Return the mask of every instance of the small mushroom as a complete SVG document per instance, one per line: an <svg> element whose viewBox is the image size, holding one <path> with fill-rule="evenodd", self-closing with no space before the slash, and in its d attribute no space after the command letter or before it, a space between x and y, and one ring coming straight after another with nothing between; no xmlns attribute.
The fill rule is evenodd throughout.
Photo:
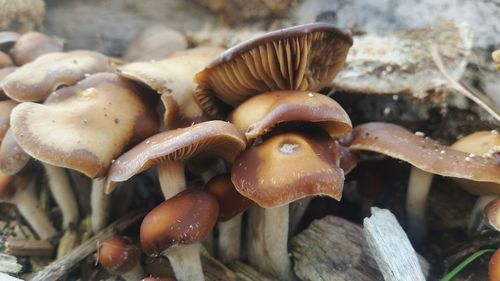
<svg viewBox="0 0 500 281"><path fill-rule="evenodd" d="M488 275L489 281L499 281L500 279L500 249L497 249L491 257L490 260L488 270Z"/></svg>
<svg viewBox="0 0 500 281"><path fill-rule="evenodd" d="M34 193L34 179L30 176L28 172L23 172L13 176L9 176L1 172L0 173L0 202L14 204L25 219L41 239L48 239L52 237L57 233L51 222L41 207Z"/></svg>
<svg viewBox="0 0 500 281"><path fill-rule="evenodd" d="M182 281L203 281L204 279L199 253L199 242L211 231L215 224L217 219L219 208L217 201L212 195L206 192L192 189L186 190L163 202L146 215L141 225L140 232L140 237L142 248L146 254L155 256L164 255L169 259L174 271L177 280Z"/></svg>
<svg viewBox="0 0 500 281"><path fill-rule="evenodd" d="M343 65L349 48L352 44L351 36L331 25L323 23L312 23L274 31L242 43L235 46L223 53L196 75L198 87L194 94L197 101L206 113L214 118L224 119L230 109L252 96L265 92L280 90L297 90L316 91L330 84Z"/></svg>
<svg viewBox="0 0 500 281"><path fill-rule="evenodd" d="M224 263L239 259L240 255L241 234L242 212L246 210L252 203L252 201L237 192L231 180L231 176L228 174L222 174L214 177L207 182L205 186L206 191L212 194L217 200L219 204L218 228L219 232L218 238L217 251L218 258Z"/></svg>
<svg viewBox="0 0 500 281"><path fill-rule="evenodd" d="M90 74L107 71L109 68L108 59L103 55L99 53L90 51L79 50L65 53L49 53L41 56L31 62L20 67L3 79L1 85L6 95L12 99L20 102L31 101L38 101L43 100L59 87L75 84Z"/></svg>
<svg viewBox="0 0 500 281"><path fill-rule="evenodd" d="M135 281L139 280L145 276L142 266L140 262L141 252L139 248L131 243L131 241L126 237L116 236L112 236L99 243L98 252L98 261L100 265L112 274L119 275L124 279L128 281Z"/></svg>
<svg viewBox="0 0 500 281"><path fill-rule="evenodd" d="M20 36L14 45L11 50L11 54L13 58L17 65L23 65L32 61L38 57L44 54L58 52L63 52L63 44L62 40L55 38L50 37L42 33L33 31L32 32L28 32Z"/></svg>

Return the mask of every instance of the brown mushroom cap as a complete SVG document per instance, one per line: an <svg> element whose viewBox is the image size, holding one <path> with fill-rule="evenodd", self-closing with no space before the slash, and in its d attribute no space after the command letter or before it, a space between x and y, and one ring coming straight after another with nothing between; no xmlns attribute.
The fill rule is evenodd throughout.
<svg viewBox="0 0 500 281"><path fill-rule="evenodd" d="M490 259L488 270L488 275L489 281L496 281L500 280L500 249L497 249L494 253Z"/></svg>
<svg viewBox="0 0 500 281"><path fill-rule="evenodd" d="M139 248L131 243L128 238L116 236L112 236L103 241L99 243L98 256L98 262L108 271L113 274L122 274L127 272L131 270L140 260L141 252Z"/></svg>
<svg viewBox="0 0 500 281"><path fill-rule="evenodd" d="M248 140L251 141L263 134L279 123L290 121L300 121L315 122L324 129L333 138L346 133L352 129L352 125L349 117L342 107L332 99L324 95L317 93L305 91L278 91L257 95L247 100L236 108L229 117L229 121L244 132Z"/></svg>
<svg viewBox="0 0 500 281"><path fill-rule="evenodd" d="M149 255L159 255L168 248L178 245L195 243L202 240L212 229L216 222L219 209L217 201L210 193L192 189L186 190L163 202L146 215L141 225L140 232L140 238L142 247L145 253Z"/></svg>
<svg viewBox="0 0 500 281"><path fill-rule="evenodd" d="M362 150L372 151L384 154L407 162L420 169L430 173L451 177L468 179L476 181L500 183L500 166L494 160L476 156L472 158L469 154L446 147L431 139L420 137L397 125L386 123L373 122L360 125L355 127L352 132L352 139L350 143L350 149L355 151ZM496 189L487 191L483 190L472 190L471 193L486 195L500 195L500 190Z"/></svg>
<svg viewBox="0 0 500 281"><path fill-rule="evenodd" d="M223 222L231 219L235 216L244 211L252 204L252 201L245 197L240 194L235 188L231 180L231 176L228 174L224 174L222 175L218 175L214 177L207 182L205 186L205 190L214 196L217 200L219 204L219 215L218 220Z"/></svg>
<svg viewBox="0 0 500 281"><path fill-rule="evenodd" d="M12 110L18 103L14 101L10 100L6 100L4 101L0 101L0 141L3 139L9 127L10 121L10 113Z"/></svg>
<svg viewBox="0 0 500 281"><path fill-rule="evenodd" d="M500 231L500 199L497 198L489 203L488 203L484 209L484 213L485 219L486 224L498 231Z"/></svg>
<svg viewBox="0 0 500 281"><path fill-rule="evenodd" d="M148 106L148 102L135 85L111 73L93 74L76 85L60 89L48 98L45 104L30 103L26 102L17 106L11 113L11 128L18 143L29 155L51 165L69 168L79 171L90 177L96 177L104 175L113 159L131 142L137 142L157 132L158 128L158 121L154 111Z"/></svg>
<svg viewBox="0 0 500 281"><path fill-rule="evenodd" d="M11 175L15 175L25 167L31 158L18 144L13 135L12 130L7 130L5 136L0 145L0 171L6 174Z"/></svg>
<svg viewBox="0 0 500 281"><path fill-rule="evenodd" d="M54 90L63 85L72 85L83 79L87 75L108 70L108 59L103 55L96 52L80 50L63 53L51 53L43 55L34 60L34 61L20 67L2 80L2 87L6 95L13 99L21 102L28 101L37 101L42 100L49 96Z"/></svg>
<svg viewBox="0 0 500 281"><path fill-rule="evenodd" d="M233 184L241 194L265 208L269 208L281 206L311 195L326 195L341 200L344 177L343 170L339 168L339 155L336 143L323 134L310 134L286 133L274 136L256 146L251 147L239 155L234 161L231 174Z"/></svg>
<svg viewBox="0 0 500 281"><path fill-rule="evenodd" d="M265 92L280 90L301 90L316 91L330 84L334 77L342 68L349 48L352 44L352 39L350 35L329 24L321 23L312 23L274 31L237 45L228 50L219 56L203 70L195 76L199 86L195 93L195 98L206 113L213 117L222 118L227 114L228 108L236 106L251 96Z"/></svg>
<svg viewBox="0 0 500 281"><path fill-rule="evenodd" d="M25 190L30 184L33 178L32 175L32 171L25 170L17 175L11 176L5 174L0 171L0 201L8 200L14 196L17 191Z"/></svg>
<svg viewBox="0 0 500 281"><path fill-rule="evenodd" d="M239 152L245 149L246 144L245 139L241 132L233 125L227 122L221 121L207 121L190 127L177 129L159 133L146 139L119 157L111 166L108 175L108 180L112 182L119 182L124 181L158 163L166 159L174 161L183 161L193 157L202 158L221 158L230 162L234 159Z"/></svg>
<svg viewBox="0 0 500 281"><path fill-rule="evenodd" d="M63 51L63 44L62 40L50 37L42 33L32 31L34 32L28 32L20 36L17 41L11 49L11 53L17 65L23 65L27 63L32 61L41 55L49 53L58 52Z"/></svg>

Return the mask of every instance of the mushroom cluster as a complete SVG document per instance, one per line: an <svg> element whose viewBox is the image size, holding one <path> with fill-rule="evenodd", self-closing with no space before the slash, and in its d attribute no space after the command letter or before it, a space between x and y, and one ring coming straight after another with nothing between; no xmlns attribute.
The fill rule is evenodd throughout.
<svg viewBox="0 0 500 281"><path fill-rule="evenodd" d="M491 151L478 153L457 146L447 147L393 124L373 122L354 126L348 114L334 99L321 93L322 89L329 86L343 66L352 41L351 35L329 24L312 23L270 32L224 51L214 46L200 46L189 49L182 35L159 27L136 39L146 43L135 42L122 62L88 50L63 51L61 42L40 33L0 33L0 171L0 193L2 202L13 202L42 240L56 236L56 228L38 207L31 185L33 179L24 177L24 167L32 158L45 167L53 195L63 214L63 230L78 223L80 216L74 188L69 182L67 170L76 171L92 179L91 211L92 231L97 232L108 224L109 196L120 184L147 170L156 173L157 185L147 192L161 191L163 196L141 222L139 240L145 255L167 257L178 281L205 280L200 259L200 243L216 228L216 255L225 263L238 259L245 253L249 263L279 280L296 280L288 253L288 235L295 230L313 196L327 196L341 201L345 176L357 165L357 155L365 151L380 153L405 161L414 166L409 180L408 201L409 229L417 239L424 239L425 229L415 233L415 227L424 225L425 201L431 173L465 180L464 188L474 194L499 196L500 166L498 162L498 138ZM114 237L99 245L99 263L111 273L135 280L145 277L138 247L122 237ZM164 34L173 50L165 50L151 39L151 32ZM490 224L494 224L497 210L489 212ZM250 209L247 220L241 219L246 209ZM34 206L27 208L24 201Z"/></svg>

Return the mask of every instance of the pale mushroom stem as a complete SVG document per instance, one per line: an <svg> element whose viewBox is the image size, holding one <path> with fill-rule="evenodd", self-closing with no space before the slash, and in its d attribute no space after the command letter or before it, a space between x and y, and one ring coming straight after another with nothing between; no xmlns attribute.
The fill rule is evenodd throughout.
<svg viewBox="0 0 500 281"><path fill-rule="evenodd" d="M471 234L477 233L481 228L483 225L483 211L487 204L494 200L498 198L497 196L488 196L484 195L486 196L481 196L477 199L475 204L472 210L468 226L468 233Z"/></svg>
<svg viewBox="0 0 500 281"><path fill-rule="evenodd" d="M416 167L412 167L409 178L406 200L406 209L408 220L408 232L414 243L420 243L426 240L427 233L427 227L426 216L427 200L433 178L433 174L424 171Z"/></svg>
<svg viewBox="0 0 500 281"><path fill-rule="evenodd" d="M76 224L79 218L78 205L74 194L67 174L64 168L58 167L45 163L43 163L52 195L58 206L60 207L63 219L63 224L62 222L63 229L67 229L71 223Z"/></svg>
<svg viewBox="0 0 500 281"><path fill-rule="evenodd" d="M48 239L52 237L56 234L56 231L45 213L41 207L36 197L33 192L34 184L34 180L27 189L22 191L17 191L13 197L8 201L16 205L20 213L26 220L33 229L39 236L42 239Z"/></svg>
<svg viewBox="0 0 500 281"><path fill-rule="evenodd" d="M104 178L97 178L92 180L91 199L91 218L92 232L96 233L107 225L108 221L109 205L109 197L105 193L105 182L106 182Z"/></svg>
<svg viewBox="0 0 500 281"><path fill-rule="evenodd" d="M248 236L247 246L249 263L274 276L282 280L297 280L293 273L287 247L288 241L289 205L266 209L256 206L252 207L250 213L248 229Z"/></svg>
<svg viewBox="0 0 500 281"><path fill-rule="evenodd" d="M290 236L295 234L302 219L309 205L313 198L314 197L310 196L301 199L290 204L290 208L289 213L290 211L289 222L289 232Z"/></svg>
<svg viewBox="0 0 500 281"><path fill-rule="evenodd" d="M242 213L225 222L218 223L219 237L217 248L218 257L223 263L227 263L234 260L238 260L240 255L241 233Z"/></svg>
<svg viewBox="0 0 500 281"><path fill-rule="evenodd" d="M166 160L158 164L157 170L160 184L164 196L166 200L174 196L180 192L186 189L186 184L184 172L184 166L183 162L177 161Z"/></svg>
<svg viewBox="0 0 500 281"><path fill-rule="evenodd" d="M143 268L140 262L137 262L135 266L129 271L121 274L121 277L127 281L136 281L141 280L146 276L144 272Z"/></svg>
<svg viewBox="0 0 500 281"><path fill-rule="evenodd" d="M185 245L168 249L168 250L163 253L169 260L171 264L175 274L176 280L181 281L205 281L201 264L200 255L200 243L193 243L195 244Z"/></svg>

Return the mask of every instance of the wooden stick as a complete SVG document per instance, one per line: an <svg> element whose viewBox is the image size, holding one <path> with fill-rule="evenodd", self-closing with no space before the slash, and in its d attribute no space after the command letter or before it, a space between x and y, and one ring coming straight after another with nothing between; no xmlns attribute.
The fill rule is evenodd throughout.
<svg viewBox="0 0 500 281"><path fill-rule="evenodd" d="M54 246L46 240L38 240L8 237L5 243L6 253L17 256L51 256L54 250Z"/></svg>
<svg viewBox="0 0 500 281"><path fill-rule="evenodd" d="M96 251L98 242L102 241L111 236L122 231L138 221L138 220L144 216L145 212L143 211L137 211L124 216L97 233L91 238L60 259L56 260L34 275L30 280L32 281L57 280L64 276L70 270L86 257Z"/></svg>

